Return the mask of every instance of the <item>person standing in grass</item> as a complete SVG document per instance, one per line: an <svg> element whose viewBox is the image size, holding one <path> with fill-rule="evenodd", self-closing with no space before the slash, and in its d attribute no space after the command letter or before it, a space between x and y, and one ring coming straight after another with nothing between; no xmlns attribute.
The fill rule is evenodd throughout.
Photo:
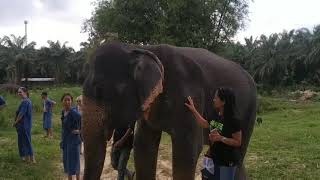
<svg viewBox="0 0 320 180"><path fill-rule="evenodd" d="M77 105L76 108L77 112L81 115L82 115L82 99L83 101L82 95L81 95L77 97L76 100ZM80 136L81 138L80 150L80 154L83 154L83 141L82 136Z"/></svg>
<svg viewBox="0 0 320 180"><path fill-rule="evenodd" d="M6 105L6 103L3 97L1 95L0 98L0 110L2 110Z"/></svg>
<svg viewBox="0 0 320 180"><path fill-rule="evenodd" d="M61 99L63 107L61 119L62 123L62 140L60 145L62 149L63 153L63 160L64 172L68 175L68 179L71 180L75 174L77 180L80 180L80 142L81 144L80 135L80 125L81 117L80 115L75 108L72 107L73 98L71 94L67 93L65 93L62 97Z"/></svg>
<svg viewBox="0 0 320 180"><path fill-rule="evenodd" d="M210 139L211 145L207 157L211 158L213 163L210 163L210 167L202 172L202 176L203 180L231 180L235 179L235 172L240 160L240 148L241 144L242 134L240 127L240 122L235 116L235 96L233 91L229 88L218 88L216 92L213 100L214 106L218 113L218 117L213 117L208 120L204 119L196 109L192 99L189 95L188 99L188 103L184 103L188 107L195 117L196 120L199 125L204 128L210 128L209 141Z"/></svg>
<svg viewBox="0 0 320 180"><path fill-rule="evenodd" d="M19 154L23 161L27 160L29 162L34 163L36 162L34 157L33 150L31 142L31 138L32 118L32 103L30 99L29 100L29 95L28 90L24 87L20 87L18 90L18 94L22 100L16 113L15 121L13 125L16 128L18 137L18 144Z"/></svg>
<svg viewBox="0 0 320 180"><path fill-rule="evenodd" d="M46 136L44 137L51 137L53 136L52 129L52 112L53 106L57 103L54 101L49 99L48 97L48 93L46 92L42 92L41 96L43 101L43 127L46 131Z"/></svg>
<svg viewBox="0 0 320 180"><path fill-rule="evenodd" d="M76 105L76 109L81 115L82 113L82 98L83 100L82 95L81 95L76 98L77 107Z"/></svg>

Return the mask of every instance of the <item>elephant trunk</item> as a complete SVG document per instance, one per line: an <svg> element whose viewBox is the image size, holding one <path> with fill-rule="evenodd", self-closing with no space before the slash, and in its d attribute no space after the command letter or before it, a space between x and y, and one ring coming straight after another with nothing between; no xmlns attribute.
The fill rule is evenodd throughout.
<svg viewBox="0 0 320 180"><path fill-rule="evenodd" d="M84 152L85 162L84 175L83 180L99 180L102 172L105 158L106 148L106 134L108 134L106 126L107 118L105 115L105 109L99 106L93 101L88 98L84 97L83 100L82 128L82 132L84 143Z"/></svg>

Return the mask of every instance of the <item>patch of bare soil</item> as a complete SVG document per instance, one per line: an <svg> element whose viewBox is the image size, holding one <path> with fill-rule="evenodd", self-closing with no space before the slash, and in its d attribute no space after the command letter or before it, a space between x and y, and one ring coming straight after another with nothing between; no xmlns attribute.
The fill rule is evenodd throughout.
<svg viewBox="0 0 320 180"><path fill-rule="evenodd" d="M303 91L296 91L292 93L295 94L300 98L298 100L302 101L306 101L311 99L314 98L314 97L319 95L319 93L317 92L315 92L311 90L307 90Z"/></svg>
<svg viewBox="0 0 320 180"><path fill-rule="evenodd" d="M172 180L172 165L171 150L171 146L165 145L161 145L160 143L159 151L157 167L156 179L159 180ZM117 171L114 170L111 165L110 152L111 154L111 143L108 143L107 148L107 153L105 159L104 168L101 177L102 180L116 180L117 178ZM195 180L201 180L201 176L200 171L202 163L202 159L203 155L200 155L200 157L198 161L198 165L196 171L196 176ZM83 175L84 162L84 158L82 155L81 157L81 175ZM132 151L131 154L132 156Z"/></svg>

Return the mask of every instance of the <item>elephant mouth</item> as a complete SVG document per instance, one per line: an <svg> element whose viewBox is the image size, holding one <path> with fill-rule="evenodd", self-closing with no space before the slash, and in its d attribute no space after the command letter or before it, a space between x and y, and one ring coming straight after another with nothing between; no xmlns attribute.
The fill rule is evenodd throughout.
<svg viewBox="0 0 320 180"><path fill-rule="evenodd" d="M90 124L95 124L99 127L104 127L106 118L107 118L107 114L105 112L105 106L103 105L98 104L93 100L85 96L83 96L82 119L82 126L85 127L90 127Z"/></svg>

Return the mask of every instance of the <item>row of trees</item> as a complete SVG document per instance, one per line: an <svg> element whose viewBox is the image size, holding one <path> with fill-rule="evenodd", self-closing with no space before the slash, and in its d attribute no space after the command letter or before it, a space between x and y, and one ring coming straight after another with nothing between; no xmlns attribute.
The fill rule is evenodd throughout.
<svg viewBox="0 0 320 180"><path fill-rule="evenodd" d="M27 43L25 37L11 35L0 38L0 83L9 82L14 82L19 84L22 77L28 78L29 77L54 77L57 83L68 82L80 82L83 78L83 68L86 61L85 49L83 48L76 52L73 48L67 46L67 42L62 44L58 41L54 42L52 41L48 41L48 47L42 47L39 49L35 49L36 42Z"/></svg>
<svg viewBox="0 0 320 180"><path fill-rule="evenodd" d="M123 42L138 44L156 44L165 43L179 46L202 47L207 49L214 50L230 40L240 28L244 27L247 18L248 10L248 0L96 0L96 6L91 18L84 23L83 30L89 33L90 37L90 42L101 39L104 39L115 35Z"/></svg>
<svg viewBox="0 0 320 180"><path fill-rule="evenodd" d="M282 85L287 85L308 84L316 85L320 83L320 24L311 30L304 28L288 31L290 32L285 31L281 33L275 33L268 36L262 35L258 38L254 39L251 37L245 39L245 44L235 43L230 43L225 46L224 51L220 52L220 54L241 64L254 77L257 82L263 85L272 87Z"/></svg>

